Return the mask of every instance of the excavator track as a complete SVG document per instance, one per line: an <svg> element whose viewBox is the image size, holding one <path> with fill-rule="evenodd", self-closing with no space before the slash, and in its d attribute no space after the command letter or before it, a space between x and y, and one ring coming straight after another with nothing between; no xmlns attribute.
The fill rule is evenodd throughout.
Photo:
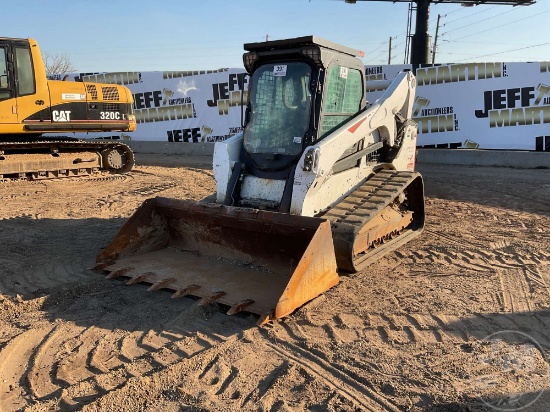
<svg viewBox="0 0 550 412"><path fill-rule="evenodd" d="M423 180L420 174L416 172L390 170L386 169L378 172L321 217L330 220L338 269L353 273L363 269L373 262L404 244L420 234L424 226Z"/></svg>
<svg viewBox="0 0 550 412"><path fill-rule="evenodd" d="M0 142L0 181L13 180L33 180L88 176L102 172L123 173L129 172L134 166L134 155L130 147L123 143L99 141L95 142L68 139L64 140L58 138L54 140L33 141L27 142Z"/></svg>

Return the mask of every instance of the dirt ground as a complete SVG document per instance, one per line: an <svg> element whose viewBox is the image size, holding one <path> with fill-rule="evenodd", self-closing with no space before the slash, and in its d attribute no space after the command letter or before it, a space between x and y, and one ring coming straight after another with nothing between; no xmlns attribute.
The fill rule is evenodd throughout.
<svg viewBox="0 0 550 412"><path fill-rule="evenodd" d="M0 411L52 411L410 411L550 410L550 370L548 362L550 347L550 171L429 165L418 166L425 179L427 226L420 237L360 273L343 277L338 285L279 322L258 327L253 314L225 315L221 305L200 307L194 298L171 299L167 291L148 292L145 284L126 286L122 280L110 280L90 270L96 257L143 200L156 196L201 199L215 190L212 173L201 160L183 168L183 157L137 155L138 167L129 175L86 180L1 183L0 193Z"/></svg>

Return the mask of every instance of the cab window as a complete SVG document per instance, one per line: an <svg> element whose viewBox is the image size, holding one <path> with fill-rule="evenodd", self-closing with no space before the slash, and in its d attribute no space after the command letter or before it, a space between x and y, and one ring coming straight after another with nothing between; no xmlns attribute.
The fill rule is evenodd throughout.
<svg viewBox="0 0 550 412"><path fill-rule="evenodd" d="M342 124L348 119L357 113L360 108L361 103L364 92L361 73L357 70L344 67L338 65L334 65L329 68L324 105L321 133L323 137Z"/></svg>
<svg viewBox="0 0 550 412"><path fill-rule="evenodd" d="M252 94L250 120L244 132L244 147L248 153L270 153L296 156L301 153L303 145L303 137L309 127L311 107L311 93L309 89L312 69L308 64L301 62L290 62L283 64L266 64L258 68L252 76L251 83Z"/></svg>
<svg viewBox="0 0 550 412"><path fill-rule="evenodd" d="M16 71L18 81L17 82L17 96L23 96L33 94L35 93L34 71L32 64L32 59L30 49L16 46L15 49Z"/></svg>
<svg viewBox="0 0 550 412"><path fill-rule="evenodd" d="M5 47L0 47L0 100L4 100L10 98L10 93L8 89L8 71L7 66L6 51Z"/></svg>

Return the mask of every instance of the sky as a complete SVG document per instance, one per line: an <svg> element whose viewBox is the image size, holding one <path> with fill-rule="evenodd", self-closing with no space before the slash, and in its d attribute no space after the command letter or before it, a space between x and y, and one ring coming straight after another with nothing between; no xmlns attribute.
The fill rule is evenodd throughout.
<svg viewBox="0 0 550 412"><path fill-rule="evenodd" d="M391 64L404 64L409 3L398 3L374 1L360 1L350 5L341 0L162 0L158 1L84 0L31 0L7 1L2 5L1 37L30 37L37 40L43 53L67 56L77 72L212 70L222 68L242 68L243 43L315 35L365 52L364 65L388 64L391 37ZM434 41L439 14L439 25L435 63L507 62L550 61L550 0L539 0L533 5L520 7L489 5L464 7L459 4L431 4L429 30ZM413 13L412 30L414 34L415 21Z"/></svg>

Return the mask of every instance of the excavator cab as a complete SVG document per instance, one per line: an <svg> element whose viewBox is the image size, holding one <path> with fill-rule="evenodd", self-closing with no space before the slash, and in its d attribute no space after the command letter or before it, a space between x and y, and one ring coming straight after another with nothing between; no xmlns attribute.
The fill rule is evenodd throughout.
<svg viewBox="0 0 550 412"><path fill-rule="evenodd" d="M17 39L0 38L0 110L3 114L4 120L0 126L0 132L4 127L9 130L25 118L22 116L25 114L18 106L25 107L32 104L34 106L36 101L42 100L42 104L49 103L49 97L45 73L41 60L38 62L33 62L31 46L27 40ZM35 69L44 74L42 79L41 75L35 80Z"/></svg>

